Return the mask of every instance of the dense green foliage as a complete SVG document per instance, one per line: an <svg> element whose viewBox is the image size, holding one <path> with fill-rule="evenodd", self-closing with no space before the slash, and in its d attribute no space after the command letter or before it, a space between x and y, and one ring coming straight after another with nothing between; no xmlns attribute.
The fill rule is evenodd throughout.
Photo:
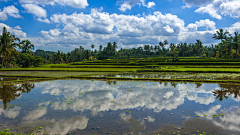
<svg viewBox="0 0 240 135"><path fill-rule="evenodd" d="M210 59L201 59L207 62L239 62L238 57L239 57L240 41L240 36L236 31L233 36L226 31L220 29L214 34L212 38L218 40L222 42L216 45L207 46L203 46L203 44L200 40L196 40L196 43L181 43L177 44L171 43L168 46L168 41L166 40L154 46L148 45L144 45L143 47L131 48L127 49L121 48L117 50L118 47L116 42L113 43L109 42L105 48L101 44L98 49L93 49L97 46L91 45L92 50L86 49L82 46L76 48L70 52L64 53L59 50L55 52L41 50L37 50L33 54L34 46L30 41L26 40L21 41L9 32L8 32L4 26L3 31L1 36L0 34L0 51L2 62L2 67L37 67L42 65L51 63L55 64L70 63L77 62L81 62L86 63L91 62L91 64L106 64L115 63L121 65L132 65L136 66L147 65L147 64L152 65L154 64L159 65L166 65L166 61L168 65L195 65L197 64L192 62L199 62L202 60L195 59L197 57L203 58L208 58ZM238 65L238 63L228 63L230 64L225 63L225 65ZM194 59L185 59L179 57L194 57ZM217 60L209 58L220 58L222 59ZM114 59L114 62L108 61L110 59ZM218 65L221 63L213 63L213 65ZM201 63L206 65L212 63ZM132 62L130 58L135 58ZM177 62L183 62L181 63L175 63ZM98 61L103 60L105 61Z"/></svg>
<svg viewBox="0 0 240 135"><path fill-rule="evenodd" d="M3 27L2 35L0 35L0 51L2 62L1 66L6 68L13 67L29 67L34 66L34 67L42 65L44 63L46 63L46 60L39 56L35 56L33 52L34 48L34 46L30 41L26 40L24 40L20 42L20 39L15 37L14 35L7 31L5 27Z"/></svg>

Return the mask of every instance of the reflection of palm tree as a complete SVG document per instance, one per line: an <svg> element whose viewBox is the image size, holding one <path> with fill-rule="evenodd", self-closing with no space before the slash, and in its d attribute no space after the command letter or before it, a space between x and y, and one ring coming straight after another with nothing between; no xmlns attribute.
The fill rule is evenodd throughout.
<svg viewBox="0 0 240 135"><path fill-rule="evenodd" d="M216 96L217 100L219 98L220 101L224 100L222 99L225 98L227 99L229 96L234 96L232 97L236 98L240 97L240 90L239 92L240 86L238 85L231 85L221 84L219 85L221 88L221 90L215 90L213 91L213 95Z"/></svg>
<svg viewBox="0 0 240 135"><path fill-rule="evenodd" d="M32 89L34 88L34 83L26 83L24 84L20 84L20 86L14 85L3 85L0 89L0 99L2 100L4 108L5 110L7 107L7 103L9 103L13 100L15 100L15 97L20 97L21 93L29 93L31 90Z"/></svg>
<svg viewBox="0 0 240 135"><path fill-rule="evenodd" d="M228 98L227 94L227 90L221 90L223 89L219 90L215 90L213 91L213 95L217 97L215 98L218 99L221 101L225 98L226 100Z"/></svg>

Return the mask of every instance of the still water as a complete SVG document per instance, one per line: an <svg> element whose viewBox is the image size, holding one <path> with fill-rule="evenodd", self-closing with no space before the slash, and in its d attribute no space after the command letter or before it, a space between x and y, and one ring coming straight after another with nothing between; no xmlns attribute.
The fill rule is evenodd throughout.
<svg viewBox="0 0 240 135"><path fill-rule="evenodd" d="M224 135L231 134L240 135L240 85L228 84L217 84L185 83L167 82L127 81L106 81L76 80L57 80L44 82L0 86L0 119L1 129L6 129L18 133L53 134L100 135L113 134L117 135L140 134L154 135L189 134L205 134Z"/></svg>

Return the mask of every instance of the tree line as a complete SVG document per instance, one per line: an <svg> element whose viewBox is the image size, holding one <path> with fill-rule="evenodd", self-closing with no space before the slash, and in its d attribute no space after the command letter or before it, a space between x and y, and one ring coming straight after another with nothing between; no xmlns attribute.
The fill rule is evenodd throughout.
<svg viewBox="0 0 240 135"><path fill-rule="evenodd" d="M91 61L107 59L135 58L164 57L172 57L172 61L179 61L178 57L204 57L225 58L229 59L234 58L239 58L240 46L240 35L237 31L232 35L227 31L220 29L214 34L212 38L216 40L222 41L216 45L203 46L203 43L199 39L194 43L181 43L177 44L171 43L169 44L167 40L165 40L157 45L146 45L127 49L125 48L118 48L116 41L112 43L110 42L105 46L99 45L98 49L95 45L91 45L91 49L85 49L82 45L76 48L70 52L64 53L59 50L56 52L50 51L36 50L33 54L34 46L30 41L26 40L21 41L12 34L6 30L5 26L0 37L0 51L2 62L2 67L11 67L15 65L21 67L39 66L43 64L54 63L66 63L84 61Z"/></svg>

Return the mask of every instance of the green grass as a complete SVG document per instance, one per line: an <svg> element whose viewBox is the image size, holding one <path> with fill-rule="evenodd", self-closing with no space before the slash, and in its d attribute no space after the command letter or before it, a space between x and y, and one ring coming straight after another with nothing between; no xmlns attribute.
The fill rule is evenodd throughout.
<svg viewBox="0 0 240 135"><path fill-rule="evenodd" d="M3 71L63 71L80 72L123 72L136 71L142 68L48 68L42 67L38 67L36 68L5 68L0 70Z"/></svg>

